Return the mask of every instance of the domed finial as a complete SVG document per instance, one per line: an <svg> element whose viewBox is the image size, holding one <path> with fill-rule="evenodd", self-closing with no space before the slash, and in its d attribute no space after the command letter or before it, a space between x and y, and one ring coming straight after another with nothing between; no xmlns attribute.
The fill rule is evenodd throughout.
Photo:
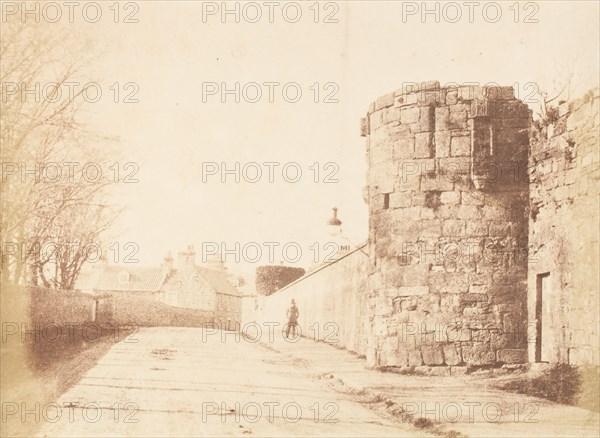
<svg viewBox="0 0 600 438"><path fill-rule="evenodd" d="M333 209L333 216L327 223L327 225L332 225L339 226L343 223L337 218L337 213L338 209L339 208L335 207Z"/></svg>

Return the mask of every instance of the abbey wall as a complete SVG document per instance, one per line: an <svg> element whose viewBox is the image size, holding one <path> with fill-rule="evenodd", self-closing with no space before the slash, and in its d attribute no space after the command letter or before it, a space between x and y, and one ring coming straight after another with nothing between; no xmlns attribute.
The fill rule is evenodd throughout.
<svg viewBox="0 0 600 438"><path fill-rule="evenodd" d="M362 194L369 207L369 239L364 251L321 268L317 276L308 274L267 298L257 311L256 320L283 317L292 296L300 304L300 324L334 322L343 334L341 346L365 356L369 367L444 367L451 373L464 371L465 366L484 367L540 362L599 365L599 198L598 89L578 100L561 104L556 113L534 124L530 108L515 97L512 87L440 87L437 81L401 89L373 101L361 123L361 135L366 138L367 184Z"/></svg>
<svg viewBox="0 0 600 438"><path fill-rule="evenodd" d="M530 256L528 285L529 345L529 362L558 362L576 364L599 364L599 275L599 242L600 226L599 203L600 189L599 164L600 160L599 137L599 89L594 89L580 99L562 104L556 120L531 138L530 155L530 215L529 236Z"/></svg>

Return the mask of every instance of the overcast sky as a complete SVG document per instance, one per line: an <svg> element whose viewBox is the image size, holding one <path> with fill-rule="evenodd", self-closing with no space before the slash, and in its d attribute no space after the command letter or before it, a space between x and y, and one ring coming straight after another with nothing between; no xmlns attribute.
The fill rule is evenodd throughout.
<svg viewBox="0 0 600 438"><path fill-rule="evenodd" d="M95 24L80 22L75 26L103 52L96 60L96 76L102 79L104 93L113 82L138 84L137 103L114 103L105 98L93 107L92 125L102 132L120 137L121 162L131 161L139 164L138 183L120 186L122 202L128 207L116 226L118 243L136 242L140 249L137 256L144 265L157 265L167 250L175 252L191 243L199 249L203 242L226 242L231 248L235 242L298 242L306 255L312 242L327 242L323 224L331 215L331 207L338 206L344 232L357 242L367 238L368 216L361 190L365 183L364 139L360 137L359 122L373 99L401 87L402 83L426 81L519 84L522 97L532 92L531 81L550 91L573 72L575 98L598 83L598 2L537 2L535 8L521 6L517 24L510 2L501 2L502 16L495 24L484 18L481 9L475 9L473 23L469 23L466 7L458 23L436 22L432 15L423 24L419 14L403 17L403 2L338 2L339 12L320 4L319 24L313 22L312 2L302 4L303 17L298 23L288 23L276 8L273 24L266 17L257 23L236 23L231 16L224 24L218 14L203 21L201 2L139 2L138 23L113 23L107 19ZM266 165L260 182L220 182L220 173L202 182L202 165L207 162L226 163L231 168L251 162L278 162L273 183L269 183ZM222 101L218 95L203 100L203 82L235 84L277 82L273 103L268 102L268 87L262 86L263 96L258 103ZM299 84L303 95L298 103L287 103L282 96L282 85L292 82ZM298 183L285 182L280 169L288 162L298 163L303 173ZM323 23L326 14L335 12L338 23ZM324 184L323 179L333 171L338 182ZM319 102L315 104L314 83L320 84ZM313 162L320 168L319 183L315 179ZM331 92L338 103L323 102ZM453 20L455 11L446 8L446 16ZM256 265L245 265L244 272L252 271ZM523 23L527 15L538 23Z"/></svg>

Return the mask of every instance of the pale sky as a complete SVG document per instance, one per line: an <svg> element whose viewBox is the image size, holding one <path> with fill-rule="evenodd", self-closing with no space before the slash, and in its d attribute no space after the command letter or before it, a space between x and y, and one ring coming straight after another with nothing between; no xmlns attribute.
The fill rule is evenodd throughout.
<svg viewBox="0 0 600 438"><path fill-rule="evenodd" d="M518 84L522 97L532 90L531 81L550 92L573 71L575 98L598 83L598 2L537 2L536 23L522 23L529 10L522 10L516 24L509 2L501 2L503 17L496 23L487 22L477 9L472 24L465 15L458 23L421 22L418 14L402 21L402 2L339 2L338 23L313 23L309 2L302 5L305 17L297 23L287 23L276 10L274 23L235 23L231 18L224 24L217 15L203 23L201 2L139 2L138 23L79 23L75 26L105 53L96 59L96 71L105 92L112 83L136 82L138 103L114 103L108 98L93 106L92 124L103 133L119 136L123 160L139 163L138 184L120 184L120 199L128 208L119 221L114 241L138 243L140 264L157 266L167 249L174 253L191 243L200 249L202 242L226 242L231 249L235 242L298 242L305 254L313 241L325 243L324 224L336 205L345 233L357 241L367 239L368 216L361 190L365 183L366 164L359 122L373 99L400 88L403 82L425 81ZM269 103L265 93L260 103L221 103L217 95L202 103L203 82L233 83L297 82L304 93L299 103L285 103L278 87L274 103ZM217 174L202 183L202 162L226 162L230 168L250 162L296 162L304 172L298 184L283 181L280 165L275 171L275 183L269 183L265 172L260 182L221 183ZM337 83L336 103L314 103L311 85ZM317 161L321 168L320 180L327 174L324 164L331 161L338 166L337 183L314 182L310 166ZM241 271L252 272L258 264L246 264ZM320 101L330 90L321 89ZM228 258L227 265L237 270Z"/></svg>

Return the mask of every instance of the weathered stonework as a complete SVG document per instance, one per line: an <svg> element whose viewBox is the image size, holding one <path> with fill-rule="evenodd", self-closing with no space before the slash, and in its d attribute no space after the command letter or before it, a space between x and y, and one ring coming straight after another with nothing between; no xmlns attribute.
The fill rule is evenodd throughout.
<svg viewBox="0 0 600 438"><path fill-rule="evenodd" d="M557 120L538 129L533 126L529 109L514 97L511 87L482 88L478 87L439 88L437 82L422 84L418 90L405 89L376 100L361 123L361 134L367 138L368 183L362 194L369 207L369 244L268 296L256 319L285 323L285 311L292 297L298 301L304 323L325 327L332 322L341 335L339 345L366 356L370 366L413 367L415 371L436 375L464 374L471 367L521 364L527 361L599 366L598 310L600 293L599 267L599 94L597 89L577 101L560 105Z"/></svg>
<svg viewBox="0 0 600 438"><path fill-rule="evenodd" d="M430 82L416 90L402 90L377 100L364 119L362 131L367 139L369 224L369 252L370 318L372 329L367 357L369 365L388 366L489 365L526 362L527 249L529 188L527 174L528 144L531 115L527 106L515 98L511 87L472 87L440 88L438 82Z"/></svg>
<svg viewBox="0 0 600 438"><path fill-rule="evenodd" d="M599 143L599 92L596 88L581 99L560 105L558 120L542 128L531 141L530 168L531 190L529 286L529 362L571 363L576 365L599 364L599 316L598 312L600 284L598 268L600 259L599 254L599 164L600 160Z"/></svg>

